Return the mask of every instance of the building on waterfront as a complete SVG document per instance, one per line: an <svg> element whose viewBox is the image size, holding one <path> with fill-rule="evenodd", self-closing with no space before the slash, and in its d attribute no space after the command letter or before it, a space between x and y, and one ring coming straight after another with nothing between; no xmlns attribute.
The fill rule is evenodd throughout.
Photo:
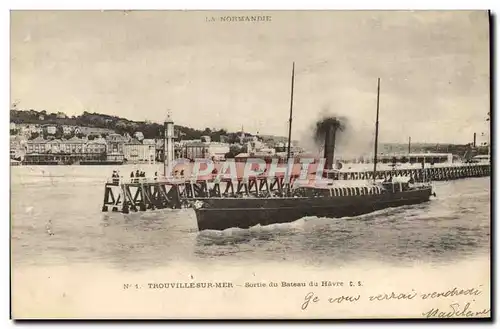
<svg viewBox="0 0 500 329"><path fill-rule="evenodd" d="M49 140L45 140L41 137L26 142L27 147L27 151L23 161L26 164L74 164L78 163L87 164L99 164L108 161L120 163L123 162L123 153L106 154L108 142L103 138L99 138L89 141L86 139L81 139L76 137L66 140L55 139Z"/></svg>
<svg viewBox="0 0 500 329"><path fill-rule="evenodd" d="M201 142L195 142L185 143L182 147L182 152L181 157L190 159L203 158L209 158L208 156L208 152L207 145L204 143L200 141Z"/></svg>
<svg viewBox="0 0 500 329"><path fill-rule="evenodd" d="M124 142L123 149L124 161L131 163L135 163L139 162L139 154L142 153L142 145L137 139L133 138L131 140L125 143Z"/></svg>
<svg viewBox="0 0 500 329"><path fill-rule="evenodd" d="M124 155L119 153L109 154L108 152L106 155L106 161L109 162L123 163L124 161Z"/></svg>
<svg viewBox="0 0 500 329"><path fill-rule="evenodd" d="M105 154L107 149L107 142L104 138L100 137L93 140L88 141L85 145L85 151L86 153L95 154Z"/></svg>
<svg viewBox="0 0 500 329"><path fill-rule="evenodd" d="M145 149L146 161L149 163L153 163L153 165L156 161L156 143L154 139L144 139L142 142L144 146L145 144Z"/></svg>
<svg viewBox="0 0 500 329"><path fill-rule="evenodd" d="M102 154L82 153L79 154L75 153L46 153L42 154L26 154L22 164L32 165L57 164L66 165L79 164L77 163L84 164L91 162L94 164L106 163L106 156Z"/></svg>
<svg viewBox="0 0 500 329"><path fill-rule="evenodd" d="M155 141L151 139L146 139L141 142L136 139L132 139L124 144L124 157L125 161L132 163L139 163L143 162L154 163L156 159L156 148Z"/></svg>
<svg viewBox="0 0 500 329"><path fill-rule="evenodd" d="M181 157L190 159L203 158L207 158L217 160L225 160L225 154L229 152L230 150L229 144L224 143L210 142L201 142L194 142L186 143L182 146L181 153Z"/></svg>
<svg viewBox="0 0 500 329"><path fill-rule="evenodd" d="M49 153L61 153L65 152L61 149L64 148L64 145L62 145L62 141L58 139L55 139L47 141L46 146L46 152Z"/></svg>
<svg viewBox="0 0 500 329"><path fill-rule="evenodd" d="M149 139L147 143L142 143L134 138L124 144L123 151L125 161L130 163L153 162L155 161L155 147L154 140L152 144Z"/></svg>
<svg viewBox="0 0 500 329"><path fill-rule="evenodd" d="M271 156L275 154L276 150L273 148L268 147L266 144L258 140L256 136L253 139L247 142L247 152L251 155L260 155L264 156L268 155Z"/></svg>
<svg viewBox="0 0 500 329"><path fill-rule="evenodd" d="M257 136L254 136L250 134L246 133L242 133L239 137L240 144L246 144L246 143L258 140Z"/></svg>
<svg viewBox="0 0 500 329"><path fill-rule="evenodd" d="M28 140L26 144L27 148L27 154L32 154L36 153L37 154L46 153L47 140L46 140L42 137L40 136L32 140Z"/></svg>
<svg viewBox="0 0 500 329"><path fill-rule="evenodd" d="M163 157L164 149L164 141L161 139L155 139L155 160L158 161L162 161Z"/></svg>
<svg viewBox="0 0 500 329"><path fill-rule="evenodd" d="M118 134L114 133L113 134L109 134L106 138L107 144L107 153L110 154L121 154L123 155L125 142L127 141L126 138Z"/></svg>
<svg viewBox="0 0 500 329"><path fill-rule="evenodd" d="M85 146L87 139L82 139L75 137L70 138L72 139L64 140L58 139L46 140L41 137L36 138L26 142L26 154L60 153L77 154L86 153Z"/></svg>
<svg viewBox="0 0 500 329"><path fill-rule="evenodd" d="M61 140L60 143L60 147L59 145L60 152L67 153L85 153L85 145L88 141L86 139L82 139L75 137L73 137L67 140Z"/></svg>
<svg viewBox="0 0 500 329"><path fill-rule="evenodd" d="M124 146L127 141L125 137L115 133L111 133L106 137L107 145L106 160L112 162L124 162Z"/></svg>

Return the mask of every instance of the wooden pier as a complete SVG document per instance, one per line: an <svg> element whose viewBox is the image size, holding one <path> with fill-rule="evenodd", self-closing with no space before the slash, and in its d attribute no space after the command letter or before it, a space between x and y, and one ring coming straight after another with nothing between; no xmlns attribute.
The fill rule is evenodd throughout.
<svg viewBox="0 0 500 329"><path fill-rule="evenodd" d="M127 181L120 178L113 178L105 184L104 198L102 211L107 211L111 208L112 211L120 211L124 213L129 213L129 211L141 211L166 208L181 208L181 197L179 193L179 184L174 181L162 181L152 180L145 178L133 178Z"/></svg>
<svg viewBox="0 0 500 329"><path fill-rule="evenodd" d="M275 177L271 179L264 177L256 177L246 180L242 179L232 180L189 180L183 179L153 180L146 178L137 178L124 181L119 178L113 178L105 184L104 197L102 211L120 211L124 213L166 208L177 209L190 206L192 201L200 199L215 197L240 197L252 195L266 197L284 195L284 177Z"/></svg>
<svg viewBox="0 0 500 329"><path fill-rule="evenodd" d="M376 179L384 179L393 176L397 176L412 177L417 182L421 182L425 180L438 181L442 181L451 180L474 177L481 177L490 176L491 167L490 164L465 164L461 165L437 166L423 169L411 168L388 170L377 170L376 175ZM373 180L373 171L346 171L344 172L333 172L329 174L329 178L344 180L358 179Z"/></svg>
<svg viewBox="0 0 500 329"><path fill-rule="evenodd" d="M231 179L218 179L216 174L203 179L179 178L112 178L105 184L104 197L102 211L119 211L125 213L166 208L177 209L192 206L194 201L209 198L232 197L274 197L285 196L289 191L287 184L294 184L300 175L291 175L289 183L283 175L269 177L264 175L255 177ZM420 169L413 168L409 169L380 170L376 172L376 179L381 180L393 177L407 177L416 182L450 180L473 177L481 177L490 176L491 164L464 164L459 165ZM373 180L373 171L351 171L347 172L329 171L328 177L339 181L346 180Z"/></svg>

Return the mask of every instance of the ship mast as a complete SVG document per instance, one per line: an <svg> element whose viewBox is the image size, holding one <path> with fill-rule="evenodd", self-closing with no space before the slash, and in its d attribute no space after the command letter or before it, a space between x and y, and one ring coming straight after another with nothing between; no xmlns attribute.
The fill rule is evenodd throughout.
<svg viewBox="0 0 500 329"><path fill-rule="evenodd" d="M294 81L294 63L293 61L292 71L291 90L290 108L289 125L288 139L287 158L287 164L288 162L290 157L291 149L291 140L292 120L293 101Z"/></svg>
<svg viewBox="0 0 500 329"><path fill-rule="evenodd" d="M374 160L373 177L375 183L376 177L377 155L378 149L378 140L379 120L379 108L380 88L380 78L378 78L377 93L377 109L376 116L375 131L375 135L374 156Z"/></svg>

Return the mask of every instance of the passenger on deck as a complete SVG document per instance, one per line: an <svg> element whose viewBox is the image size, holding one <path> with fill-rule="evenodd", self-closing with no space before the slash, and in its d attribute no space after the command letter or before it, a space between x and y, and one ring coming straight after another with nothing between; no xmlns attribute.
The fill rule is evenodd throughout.
<svg viewBox="0 0 500 329"><path fill-rule="evenodd" d="M130 175L131 178L134 178L134 172L132 171Z"/></svg>
<svg viewBox="0 0 500 329"><path fill-rule="evenodd" d="M140 173L139 170L136 170L136 174L135 177L140 177Z"/></svg>
<svg viewBox="0 0 500 329"><path fill-rule="evenodd" d="M115 170L114 170L112 175L112 179L113 183L114 184L118 185L119 183L119 175L117 171Z"/></svg>

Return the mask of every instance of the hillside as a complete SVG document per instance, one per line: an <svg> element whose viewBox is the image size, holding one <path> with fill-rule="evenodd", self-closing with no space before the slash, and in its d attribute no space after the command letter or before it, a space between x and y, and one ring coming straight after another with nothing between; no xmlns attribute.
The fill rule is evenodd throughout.
<svg viewBox="0 0 500 329"><path fill-rule="evenodd" d="M54 113L49 113L45 111L11 109L10 114L10 121L19 124L19 123L38 124L42 125L47 124L68 125L111 129L120 134L128 133L132 135L135 131L141 131L146 139L162 138L163 128L161 124L141 121L134 121L116 116L112 116L98 113L92 113L84 111L82 115L69 117L62 112ZM220 136L228 134L226 130L222 129L214 130L207 128L203 130L198 130L183 126L175 125L176 134L183 139L198 139L202 136L210 136L213 141L220 141Z"/></svg>

